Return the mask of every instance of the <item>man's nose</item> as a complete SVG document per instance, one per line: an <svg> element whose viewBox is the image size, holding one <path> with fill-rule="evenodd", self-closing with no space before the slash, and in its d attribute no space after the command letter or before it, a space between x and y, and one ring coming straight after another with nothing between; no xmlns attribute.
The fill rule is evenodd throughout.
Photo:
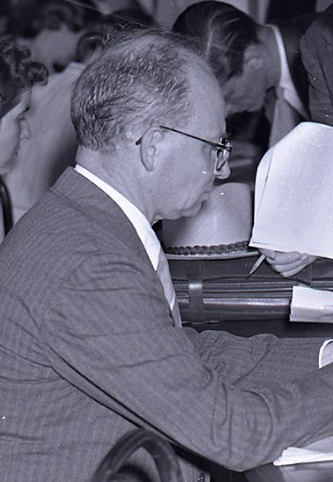
<svg viewBox="0 0 333 482"><path fill-rule="evenodd" d="M214 174L215 177L219 179L226 179L230 176L231 172L229 162L226 162L219 171L215 171Z"/></svg>
<svg viewBox="0 0 333 482"><path fill-rule="evenodd" d="M22 119L20 125L21 130L20 133L20 139L21 141L26 140L31 138L31 131L27 119Z"/></svg>

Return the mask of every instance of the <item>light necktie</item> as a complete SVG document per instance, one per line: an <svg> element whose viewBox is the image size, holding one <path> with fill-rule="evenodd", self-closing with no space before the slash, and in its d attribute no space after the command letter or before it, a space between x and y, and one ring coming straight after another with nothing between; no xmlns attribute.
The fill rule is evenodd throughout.
<svg viewBox="0 0 333 482"><path fill-rule="evenodd" d="M169 269L168 262L162 248L160 248L158 263L156 271L159 276L163 286L166 298L170 307L170 311L174 322L174 327L181 327L182 325L178 303L172 281Z"/></svg>

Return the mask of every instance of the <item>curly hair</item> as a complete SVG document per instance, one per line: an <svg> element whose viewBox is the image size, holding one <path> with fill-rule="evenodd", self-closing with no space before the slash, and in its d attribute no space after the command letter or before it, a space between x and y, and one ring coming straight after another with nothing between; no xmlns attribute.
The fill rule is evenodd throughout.
<svg viewBox="0 0 333 482"><path fill-rule="evenodd" d="M19 102L23 93L31 88L35 84L46 84L48 79L48 72L45 66L40 63L32 61L29 50L25 48L18 46L15 39L9 35L0 36L0 119Z"/></svg>
<svg viewBox="0 0 333 482"><path fill-rule="evenodd" d="M212 68L221 84L236 75L240 75L243 71L244 55L245 51L249 45L258 43L257 30L258 25L252 18L231 5L218 1L204 1L189 6L178 18L173 26L173 30L178 33L191 37L196 40L197 47Z"/></svg>

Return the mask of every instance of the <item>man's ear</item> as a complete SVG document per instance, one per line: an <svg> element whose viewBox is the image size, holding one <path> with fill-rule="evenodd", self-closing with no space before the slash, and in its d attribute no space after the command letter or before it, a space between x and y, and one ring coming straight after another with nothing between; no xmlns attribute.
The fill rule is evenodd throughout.
<svg viewBox="0 0 333 482"><path fill-rule="evenodd" d="M156 163L161 151L161 142L163 138L164 134L162 130L158 127L152 127L146 131L142 138L141 142L140 147L141 160L145 167L149 171L154 171Z"/></svg>
<svg viewBox="0 0 333 482"><path fill-rule="evenodd" d="M264 63L262 57L261 59L260 52L257 44L250 44L246 49L244 53L244 70L249 69L253 69L258 70L262 68Z"/></svg>

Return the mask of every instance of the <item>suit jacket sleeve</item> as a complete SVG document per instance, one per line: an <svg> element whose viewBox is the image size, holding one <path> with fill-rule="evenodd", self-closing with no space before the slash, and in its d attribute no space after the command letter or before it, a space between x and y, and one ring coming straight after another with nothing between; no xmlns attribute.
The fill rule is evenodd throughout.
<svg viewBox="0 0 333 482"><path fill-rule="evenodd" d="M302 366L297 342L282 342L271 336L244 340L217 332L190 339L185 330L173 328L167 304L161 295L163 289L155 272L122 247L118 249L97 250L86 257L54 293L43 317L41 335L45 343L47 355L56 372L98 402L136 423L156 430L177 444L222 465L238 470L244 470L273 460L289 445L301 445L320 437L327 426L332 434L333 406L331 401L333 385L333 366L316 369L320 340L308 341L307 362L303 356ZM296 362L286 383L280 384L281 372L289 371L278 367L276 379L272 381L264 366L267 360L267 370L281 366L281 352L284 358L284 368Z"/></svg>
<svg viewBox="0 0 333 482"><path fill-rule="evenodd" d="M333 126L333 28L333 4L317 17L305 34L301 43L301 48L303 63L307 71L310 85L309 90L309 107L312 120L329 125Z"/></svg>

